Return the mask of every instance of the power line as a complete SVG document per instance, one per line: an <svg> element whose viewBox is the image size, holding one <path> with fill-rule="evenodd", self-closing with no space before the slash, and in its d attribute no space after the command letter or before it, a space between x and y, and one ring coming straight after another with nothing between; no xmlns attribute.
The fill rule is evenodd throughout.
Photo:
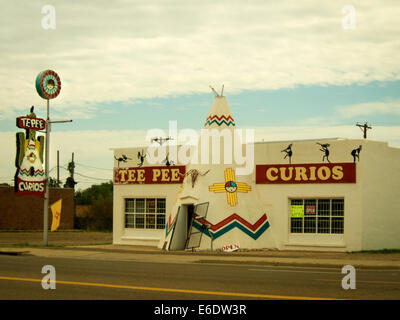
<svg viewBox="0 0 400 320"><path fill-rule="evenodd" d="M114 169L106 168L101 168L92 166L86 165L79 163L76 162L76 164L81 166L100 170L112 171Z"/></svg>
<svg viewBox="0 0 400 320"><path fill-rule="evenodd" d="M108 181L113 179L111 178L106 178L108 179L104 178L97 178L88 176L75 172L75 174L79 175L86 178L97 180L104 180Z"/></svg>

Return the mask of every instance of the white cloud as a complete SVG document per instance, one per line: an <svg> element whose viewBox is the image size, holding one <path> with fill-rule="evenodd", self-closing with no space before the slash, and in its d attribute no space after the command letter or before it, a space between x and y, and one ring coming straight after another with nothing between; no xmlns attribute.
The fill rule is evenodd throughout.
<svg viewBox="0 0 400 320"><path fill-rule="evenodd" d="M97 102L126 100L207 91L209 84L224 84L228 93L252 89L274 89L315 84L347 84L400 79L400 65L397 58L400 45L398 17L400 13L399 1L366 1L353 1L357 21L355 30L342 30L342 5L335 2L307 1L296 2L290 1L269 2L263 1L196 1L153 1L121 1L97 1L95 5L87 1L73 2L55 1L57 24L56 30L41 29L41 7L47 3L39 1L20 1L17 6L12 2L2 4L0 23L0 84L0 118L13 117L31 105L44 106L44 101L36 94L33 83L37 74L47 68L54 69L61 76L62 88L60 96L51 104L67 113L76 110L88 118L94 112L84 106L92 106L95 110Z"/></svg>
<svg viewBox="0 0 400 320"><path fill-rule="evenodd" d="M350 118L358 116L376 114L385 114L400 115L400 101L380 101L382 102L376 101L378 102L372 102L350 105L337 107L337 110L342 117L346 118Z"/></svg>

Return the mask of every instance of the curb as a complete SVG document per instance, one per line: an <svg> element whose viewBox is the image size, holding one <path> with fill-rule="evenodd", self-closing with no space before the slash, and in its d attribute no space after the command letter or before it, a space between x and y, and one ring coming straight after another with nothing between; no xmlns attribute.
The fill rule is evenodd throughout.
<svg viewBox="0 0 400 320"><path fill-rule="evenodd" d="M0 251L0 255L4 255L17 256L27 255L31 255L30 252L31 251Z"/></svg>
<svg viewBox="0 0 400 320"><path fill-rule="evenodd" d="M336 262L330 263L318 263L295 261L288 262L272 261L243 261L237 260L233 261L221 260L198 260L193 262L201 264L201 263L208 264L206 263L217 264L247 265L260 266L275 266L298 267L304 267L325 268L329 268L334 269L338 268L341 270L345 264ZM400 266L384 265L375 266L377 265L360 264L354 263L351 265L357 269L380 270L400 270Z"/></svg>
<svg viewBox="0 0 400 320"><path fill-rule="evenodd" d="M381 270L400 270L400 263L397 265L384 265L379 261L373 260L372 264L365 260L365 262L353 262L346 260L330 258L328 263L325 258L315 262L305 261L298 257L280 256L265 256L248 253L244 253L232 255L228 253L216 252L191 252L183 251L179 252L173 251L158 251L136 250L114 249L79 247L70 247L53 247L33 248L40 250L70 251L97 252L107 254L111 254L115 253L133 255L138 254L142 254L166 256L176 256L192 258L191 263L202 264L237 265L262 266L302 267L327 268L337 268L341 269L344 265L350 264L358 269ZM3 251L0 250L0 255L19 256L36 256L30 251L18 251L7 248ZM254 258L258 258L258 260L246 260L245 257ZM64 256L68 257L68 253ZM287 260L285 261L278 261L280 260Z"/></svg>

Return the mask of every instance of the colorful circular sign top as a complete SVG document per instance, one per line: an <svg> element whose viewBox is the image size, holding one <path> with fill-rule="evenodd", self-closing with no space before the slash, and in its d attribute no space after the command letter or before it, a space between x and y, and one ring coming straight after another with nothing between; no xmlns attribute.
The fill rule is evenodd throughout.
<svg viewBox="0 0 400 320"><path fill-rule="evenodd" d="M59 94L61 89L61 82L59 77L56 72L55 72L51 70L46 70L41 72L40 72L36 78L36 89L39 95L44 99L52 99L56 98Z"/></svg>

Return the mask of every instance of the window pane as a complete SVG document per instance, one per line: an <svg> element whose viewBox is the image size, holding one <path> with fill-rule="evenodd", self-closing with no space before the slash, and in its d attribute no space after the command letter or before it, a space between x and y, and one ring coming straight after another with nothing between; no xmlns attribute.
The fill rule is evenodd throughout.
<svg viewBox="0 0 400 320"><path fill-rule="evenodd" d="M126 214L125 217L125 227L128 228L134 228L134 215L132 214Z"/></svg>
<svg viewBox="0 0 400 320"><path fill-rule="evenodd" d="M302 233L303 231L303 218L291 218L291 232L294 233Z"/></svg>
<svg viewBox="0 0 400 320"><path fill-rule="evenodd" d="M303 205L303 200L301 199L292 199L291 201L291 205Z"/></svg>
<svg viewBox="0 0 400 320"><path fill-rule="evenodd" d="M125 212L134 212L134 199L125 199Z"/></svg>
<svg viewBox="0 0 400 320"><path fill-rule="evenodd" d="M145 211L145 199L140 198L142 199L136 199L136 211L134 212L139 213L144 213Z"/></svg>
<svg viewBox="0 0 400 320"><path fill-rule="evenodd" d="M321 216L329 216L330 214L330 200L328 199L322 199L318 200L318 215Z"/></svg>
<svg viewBox="0 0 400 320"><path fill-rule="evenodd" d="M342 234L343 234L344 226L344 218L342 217L333 217L332 220L331 233Z"/></svg>
<svg viewBox="0 0 400 320"><path fill-rule="evenodd" d="M316 200L314 199L306 199L308 200L304 200L304 211L305 215L311 215L315 216L316 214Z"/></svg>
<svg viewBox="0 0 400 320"><path fill-rule="evenodd" d="M165 227L165 215L163 214L159 215L157 215L157 229L164 229Z"/></svg>
<svg viewBox="0 0 400 320"><path fill-rule="evenodd" d="M165 213L166 211L166 199L157 199L157 212L160 213Z"/></svg>
<svg viewBox="0 0 400 320"><path fill-rule="evenodd" d="M155 214L147 214L146 217L146 229L154 229L155 227Z"/></svg>
<svg viewBox="0 0 400 320"><path fill-rule="evenodd" d="M135 222L136 228L139 228L143 229L144 228L144 224L145 220L144 219L145 215L143 214L137 214L135 215L136 219L135 217Z"/></svg>
<svg viewBox="0 0 400 320"><path fill-rule="evenodd" d="M318 233L330 233L330 218L328 217L318 217Z"/></svg>
<svg viewBox="0 0 400 320"><path fill-rule="evenodd" d="M146 213L155 213L155 199L146 199Z"/></svg>
<svg viewBox="0 0 400 320"><path fill-rule="evenodd" d="M304 233L315 233L316 231L316 218L314 217L304 217Z"/></svg>
<svg viewBox="0 0 400 320"><path fill-rule="evenodd" d="M343 216L344 214L344 200L342 199L333 199L332 202L332 216Z"/></svg>

